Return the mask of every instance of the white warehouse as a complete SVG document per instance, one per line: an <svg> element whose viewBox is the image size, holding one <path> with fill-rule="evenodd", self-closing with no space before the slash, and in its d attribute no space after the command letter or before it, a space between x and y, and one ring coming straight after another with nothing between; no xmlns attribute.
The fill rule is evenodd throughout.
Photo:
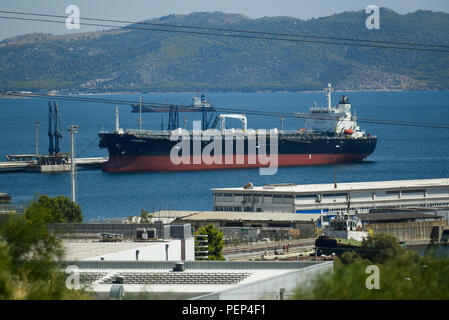
<svg viewBox="0 0 449 320"><path fill-rule="evenodd" d="M449 179L443 179L406 180L392 181L358 182L331 184L309 184L305 185L285 184L275 184L256 187L249 183L245 187L232 188L216 188L212 189L214 196L214 211L270 212L307 213L325 213L347 212L348 207L351 213L360 212L367 212L373 208L418 207L449 207Z"/></svg>

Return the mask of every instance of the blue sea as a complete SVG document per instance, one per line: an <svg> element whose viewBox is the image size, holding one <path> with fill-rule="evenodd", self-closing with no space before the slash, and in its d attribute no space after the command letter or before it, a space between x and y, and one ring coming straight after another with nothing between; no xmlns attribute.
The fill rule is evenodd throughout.
<svg viewBox="0 0 449 320"><path fill-rule="evenodd" d="M239 187L250 181L256 185L291 182L296 184L333 183L335 166L338 182L372 181L383 180L440 178L449 176L449 129L390 125L360 122L359 125L369 133L378 136L378 143L375 152L362 163L279 168L277 174L270 176L261 176L258 169L226 170L195 172L131 173L118 174L106 173L99 170L80 170L77 174L77 197L86 221L100 217L110 218L138 215L143 207L148 211L161 210L212 210L213 202L211 188L220 187ZM449 92L345 92L360 119L371 119L449 124ZM24 99L0 99L0 157L3 162L6 154L35 153L35 130L34 121L40 121L39 146L41 154L48 152L48 100L37 98ZM107 151L98 147L98 131L115 129L115 105L90 102L80 102L59 100L62 122L65 130L61 145L61 152L70 152L70 137L66 128L72 124L79 124L79 132L76 136L76 153L78 157L107 156ZM325 93L207 93L207 97L216 107L261 111L292 112L307 112L315 101L320 105L326 105ZM41 173L0 173L0 191L11 195L14 203L27 203L39 195L46 194L53 196L61 194L70 197L70 173L42 174ZM142 94L144 102L161 102L189 104L193 94ZM280 127L280 117L248 115L248 128L254 129ZM168 113L143 113L143 129L160 129L162 123L166 129L168 121ZM120 105L120 128L138 128L138 114L130 112L131 106ZM90 96L97 98L138 101L140 95L123 94ZM301 119L285 118L284 130L295 130L305 125ZM183 117L187 117L188 127L192 128L192 120L200 120L202 113L180 113L180 124L183 124ZM341 93L335 92L333 96L333 104L337 103ZM239 128L238 119L227 123Z"/></svg>

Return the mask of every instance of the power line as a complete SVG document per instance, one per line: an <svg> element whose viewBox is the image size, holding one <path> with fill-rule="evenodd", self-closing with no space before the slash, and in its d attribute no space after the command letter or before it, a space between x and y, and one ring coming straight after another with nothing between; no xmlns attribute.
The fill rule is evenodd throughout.
<svg viewBox="0 0 449 320"><path fill-rule="evenodd" d="M363 42L387 44L405 45L414 46L436 47L449 48L449 45L430 44L406 42L386 41L350 38L338 37L323 36L300 34L279 33L262 31L236 29L209 27L191 26L175 24L140 22L123 20L109 19L104 19L85 17L80 17L80 19L94 21L108 22L132 24L145 25L163 27L167 27L202 30L208 30L224 32L248 33L277 36L284 36L306 38L310 38L334 40L338 40L358 42ZM68 18L65 16L48 14L13 11L8 11L0 10L0 13L47 17L62 18Z"/></svg>
<svg viewBox="0 0 449 320"><path fill-rule="evenodd" d="M9 96L34 97L35 98L55 99L71 101L88 102L121 105L137 105L139 102L127 100L105 99L101 98L91 98L76 96L71 96L55 95L31 93L10 92L0 91L0 95ZM237 107L214 107L213 111L233 113L242 113L254 115L263 116L296 118L326 120L336 120L340 118L334 116L317 116L308 114L298 113L273 112L269 111L259 111L244 109ZM449 124L443 124L423 122L404 121L363 118L356 118L360 122L386 125L390 125L420 127L449 129ZM158 106L158 108L167 108L167 111L173 108L186 106L175 104L166 104L154 102L141 103L143 107L148 106Z"/></svg>
<svg viewBox="0 0 449 320"><path fill-rule="evenodd" d="M101 27L118 28L138 30L149 31L163 32L178 33L194 35L202 35L213 36L228 37L252 39L266 40L283 41L302 43L325 44L332 45L375 48L386 49L409 50L415 51L436 52L449 53L449 50L442 50L426 48L418 48L404 47L381 45L360 44L324 41L299 39L285 38L276 38L270 37L249 35L216 33L181 30L175 30L152 28L142 28L130 26L108 25L104 24L80 22L80 25L95 26ZM3 16L0 16L0 19L4 19L26 21L33 21L65 24L65 21L60 21L44 19L27 18Z"/></svg>

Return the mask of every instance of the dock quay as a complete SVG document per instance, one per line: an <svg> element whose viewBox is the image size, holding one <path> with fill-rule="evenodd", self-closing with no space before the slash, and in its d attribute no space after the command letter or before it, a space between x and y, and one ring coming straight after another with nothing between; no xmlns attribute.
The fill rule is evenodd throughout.
<svg viewBox="0 0 449 320"><path fill-rule="evenodd" d="M24 154L25 155L6 155L7 162L0 162L0 173L9 172L39 172L43 173L62 172L69 172L71 168L70 154L61 154L56 156ZM100 169L102 164L107 161L108 157L92 157L88 158L76 158L75 162L78 169Z"/></svg>

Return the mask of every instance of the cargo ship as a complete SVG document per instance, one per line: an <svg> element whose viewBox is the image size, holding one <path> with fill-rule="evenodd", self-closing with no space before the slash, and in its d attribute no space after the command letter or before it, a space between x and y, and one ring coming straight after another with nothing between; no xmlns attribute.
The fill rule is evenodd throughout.
<svg viewBox="0 0 449 320"><path fill-rule="evenodd" d="M210 102L206 98L206 97L203 93L200 97L196 96L192 98L192 102L190 105L182 106L174 106L167 104L163 105L159 105L150 104L152 105L144 104L131 104L132 109L131 112L136 113L144 112L142 113L155 112L169 112L175 109L179 112L201 112L205 109L209 111L215 110L214 109Z"/></svg>
<svg viewBox="0 0 449 320"><path fill-rule="evenodd" d="M245 114L218 114L211 126L207 121L207 117L203 117L203 123L200 131L203 137L205 132L212 130L232 139L225 138L216 140L201 138L195 146L195 131L179 129L177 121L170 120L170 130L141 130L124 130L119 127L117 115L115 132L99 132L99 148L108 148L109 158L102 166L102 170L108 172L176 171L229 169L263 167L272 166L265 160L269 157L275 157L277 167L288 166L319 165L361 161L371 154L375 149L378 137L365 133L357 124L356 116L351 113L351 105L346 96L342 96L338 105L331 106L331 84L326 88L328 105L324 107L312 107L305 118L305 128L293 131L270 129L265 136L258 135L256 142L251 139L253 131L247 129L247 120ZM226 129L226 118L239 119L243 125L243 129ZM187 144L179 154L180 142L179 137L186 137ZM173 155L181 155L182 161L173 161ZM230 140L233 150L228 149ZM216 127L221 123L221 131Z"/></svg>

